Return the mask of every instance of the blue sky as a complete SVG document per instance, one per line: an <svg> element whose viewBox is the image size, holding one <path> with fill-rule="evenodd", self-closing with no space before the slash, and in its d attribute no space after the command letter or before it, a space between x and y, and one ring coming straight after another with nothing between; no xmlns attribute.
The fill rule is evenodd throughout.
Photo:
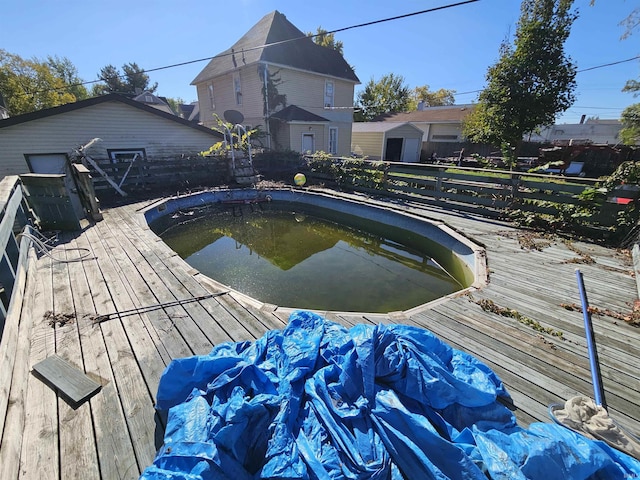
<svg viewBox="0 0 640 480"><path fill-rule="evenodd" d="M56 2L41 0L23 0L3 3L0 33L0 48L26 58L56 55L69 58L76 66L83 81L95 80L100 69L109 63L119 67L133 61L143 68L150 69L213 56L228 48L267 13L277 9L303 32L315 31L319 25L328 31L455 3L460 0L349 1L237 0L230 2L195 0L140 0L134 1L63 0ZM362 83L355 91L361 90L368 81L389 73L401 74L410 87L429 85L432 90L443 88L457 90L456 103L472 103L484 85L487 68L496 62L501 41L516 30L520 2L516 0L480 0L474 3L339 33L335 37L344 43L344 57L353 66ZM619 40L625 29L619 24L638 4L631 0L598 0L592 8L587 0L576 0L574 4L580 13L566 46L567 54L583 69L628 59L640 55L640 30L626 40ZM576 123L582 114L604 119L617 118L625 107L640 100L621 90L626 80L640 78L640 60L578 73L577 102L558 121L562 123ZM151 82L158 82L160 95L181 98L188 102L196 99L196 90L190 83L207 63L201 62L151 73Z"/></svg>

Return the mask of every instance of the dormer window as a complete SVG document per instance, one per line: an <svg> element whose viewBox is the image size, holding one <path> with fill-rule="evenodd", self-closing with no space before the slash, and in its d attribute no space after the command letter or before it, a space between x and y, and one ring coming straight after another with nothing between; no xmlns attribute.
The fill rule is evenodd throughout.
<svg viewBox="0 0 640 480"><path fill-rule="evenodd" d="M325 83L324 100L324 107L327 108L332 108L334 105L334 82L329 80L328 79Z"/></svg>

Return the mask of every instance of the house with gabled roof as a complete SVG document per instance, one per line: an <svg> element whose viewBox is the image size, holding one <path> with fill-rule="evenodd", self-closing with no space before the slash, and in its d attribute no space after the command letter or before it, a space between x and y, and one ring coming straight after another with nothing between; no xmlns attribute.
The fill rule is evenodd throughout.
<svg viewBox="0 0 640 480"><path fill-rule="evenodd" d="M110 94L0 120L0 176L28 173L55 173L49 170L55 165L64 165L74 149L86 144L94 138L101 138L91 149L91 155L96 161L110 163L130 162L134 157L160 162L167 159L189 155L195 155L222 140L222 135L215 131L162 110L119 94Z"/></svg>
<svg viewBox="0 0 640 480"><path fill-rule="evenodd" d="M137 101L170 114L177 114L171 108L166 98L158 96L149 91L143 91L143 92L133 97L133 100Z"/></svg>
<svg viewBox="0 0 640 480"><path fill-rule="evenodd" d="M290 22L277 10L266 15L232 46L214 57L192 82L197 88L201 122L207 126L216 126L216 115L223 120L226 112L233 111L242 113L243 125L253 128L259 127L263 134L262 145L268 148L304 152L323 151L337 155L348 155L350 151L354 91L355 85L360 83L352 68L336 50L318 45Z"/></svg>

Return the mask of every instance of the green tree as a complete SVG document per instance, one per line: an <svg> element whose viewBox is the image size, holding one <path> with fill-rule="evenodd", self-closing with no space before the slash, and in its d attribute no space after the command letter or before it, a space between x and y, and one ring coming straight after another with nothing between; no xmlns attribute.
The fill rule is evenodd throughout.
<svg viewBox="0 0 640 480"><path fill-rule="evenodd" d="M35 58L28 60L0 49L0 91L4 98L10 115L17 115L74 102L76 98L69 90L69 86L48 64Z"/></svg>
<svg viewBox="0 0 640 480"><path fill-rule="evenodd" d="M332 33L328 33L328 31L319 26L315 34L311 32L307 32L307 36L312 37L314 42L319 45L326 47L331 48L337 51L343 56L343 42L335 40L335 35Z"/></svg>
<svg viewBox="0 0 640 480"><path fill-rule="evenodd" d="M453 105L455 102L455 90L443 89L442 88L436 91L431 91L428 85L422 85L424 86L415 87L413 95L415 95L413 99L417 109L417 105L421 100L426 107Z"/></svg>
<svg viewBox="0 0 640 480"><path fill-rule="evenodd" d="M405 80L403 76L391 73L383 76L377 83L372 77L362 92L357 93L356 110L354 117L354 121L369 121L377 116L382 114L408 111L412 103L412 97L410 88L405 84Z"/></svg>
<svg viewBox="0 0 640 480"><path fill-rule="evenodd" d="M553 124L558 114L569 108L574 102L576 66L564 53L564 45L577 14L571 10L573 0L524 0L521 5L521 13L512 47L506 39L501 46L497 63L489 68L486 77L488 86L479 94L478 107L467 118L463 125L463 132L471 141L499 145L508 162L513 164L517 158L524 134L532 132L539 127Z"/></svg>
<svg viewBox="0 0 640 480"><path fill-rule="evenodd" d="M111 93L127 93L131 94L140 93L143 91L155 92L158 86L157 82L150 86L149 76L134 62L123 65L122 69L122 73L114 66L110 64L102 68L97 77L104 83L98 83L93 86L92 93L95 96Z"/></svg>
<svg viewBox="0 0 640 480"><path fill-rule="evenodd" d="M169 97L166 98L168 104L172 110L176 115L180 115L180 106L181 104L185 104L185 101L180 97L175 98Z"/></svg>
<svg viewBox="0 0 640 480"><path fill-rule="evenodd" d="M621 115L621 120L623 127L620 133L620 136L623 143L627 145L636 145L640 144L640 103L632 104L624 110Z"/></svg>
<svg viewBox="0 0 640 480"><path fill-rule="evenodd" d="M48 56L46 62L49 67L55 74L59 78L67 85L67 92L71 93L76 99L76 101L87 99L89 97L89 93L82 79L78 76L78 72L76 67L68 58L64 57L61 58L56 55L54 56Z"/></svg>

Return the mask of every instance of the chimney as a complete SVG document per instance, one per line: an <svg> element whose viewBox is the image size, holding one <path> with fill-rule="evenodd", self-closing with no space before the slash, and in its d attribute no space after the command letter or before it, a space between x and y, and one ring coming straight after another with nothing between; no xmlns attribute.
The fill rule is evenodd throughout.
<svg viewBox="0 0 640 480"><path fill-rule="evenodd" d="M580 122L580 124L584 124L586 117L586 116L584 113L581 117L579 124Z"/></svg>

